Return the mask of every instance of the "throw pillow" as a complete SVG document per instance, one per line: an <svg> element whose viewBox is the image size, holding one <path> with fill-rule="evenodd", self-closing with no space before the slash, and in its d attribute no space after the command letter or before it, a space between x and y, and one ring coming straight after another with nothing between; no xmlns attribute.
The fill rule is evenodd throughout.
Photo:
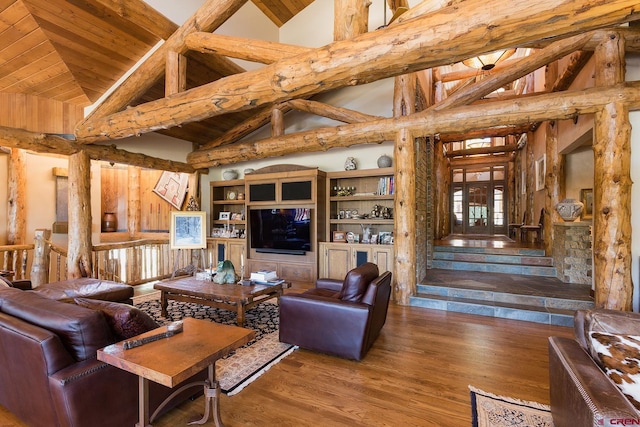
<svg viewBox="0 0 640 427"><path fill-rule="evenodd" d="M124 340L154 329L160 327L149 315L138 309L130 305L86 298L75 298L74 301L78 305L98 311L101 311L105 317L113 333L118 341Z"/></svg>
<svg viewBox="0 0 640 427"><path fill-rule="evenodd" d="M640 410L640 336L630 335L623 335L592 331L590 333L591 343L593 350L597 355L596 361L607 375L628 399L634 405L636 409Z"/></svg>

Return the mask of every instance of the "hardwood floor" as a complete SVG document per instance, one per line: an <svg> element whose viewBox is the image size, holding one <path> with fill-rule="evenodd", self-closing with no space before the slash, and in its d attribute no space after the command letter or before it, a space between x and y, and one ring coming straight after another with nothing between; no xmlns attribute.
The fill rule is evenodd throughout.
<svg viewBox="0 0 640 427"><path fill-rule="evenodd" d="M570 328L395 305L391 304L387 322L374 346L362 362L354 362L301 350L296 351L238 394L231 397L221 396L221 415L227 427L262 426L469 426L471 421L468 384L490 392L549 404L547 337L553 335L572 337ZM169 412L153 424L158 427L175 427L200 417L204 405L202 396ZM14 427L23 425L0 407L0 426Z"/></svg>

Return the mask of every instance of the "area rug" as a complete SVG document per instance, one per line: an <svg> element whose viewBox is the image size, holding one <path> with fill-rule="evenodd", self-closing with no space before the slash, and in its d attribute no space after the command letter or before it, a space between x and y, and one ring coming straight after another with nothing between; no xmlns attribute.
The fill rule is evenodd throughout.
<svg viewBox="0 0 640 427"><path fill-rule="evenodd" d="M535 402L516 399L502 396L494 395L473 387L469 386L471 396L472 422L472 427L552 427L553 423L549 406Z"/></svg>
<svg viewBox="0 0 640 427"><path fill-rule="evenodd" d="M216 378L219 382L223 393L230 396L239 392L274 365L294 351L297 347L279 342L279 312L278 305L270 302L264 302L245 312L245 327L252 329L255 334L255 338L247 344L233 352L227 357L216 362ZM146 298L135 301L135 306L147 313L161 325L187 317L209 320L221 324L236 325L236 313L231 311L209 307L194 303L180 302L169 300L166 318L161 316L161 308L159 299Z"/></svg>

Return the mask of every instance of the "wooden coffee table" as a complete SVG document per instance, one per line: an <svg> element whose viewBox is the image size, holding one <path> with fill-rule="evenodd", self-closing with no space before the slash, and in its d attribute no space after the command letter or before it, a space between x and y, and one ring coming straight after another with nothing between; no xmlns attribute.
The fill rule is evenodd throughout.
<svg viewBox="0 0 640 427"><path fill-rule="evenodd" d="M220 416L219 407L220 386L215 377L215 362L237 348L249 342L255 335L253 331L235 326L223 325L205 320L186 318L183 321L183 332L137 347L125 350L122 342L107 346L97 351L97 359L139 376L139 420L138 427L148 427L160 410L174 397L189 387L204 386L205 402L205 412L203 418L190 424L204 424L210 416L211 407L216 427L224 427ZM208 380L190 383L175 390L149 417L148 382L150 380L171 388L208 367ZM162 327L133 338L141 338L166 331L166 327Z"/></svg>
<svg viewBox="0 0 640 427"><path fill-rule="evenodd" d="M191 302L237 312L237 326L243 326L246 310L262 302L272 298L279 298L283 292L283 288L288 288L291 284L287 282L275 285L254 285L246 286L235 284L218 284L209 281L199 280L191 276L168 280L155 284L154 288L161 291L161 315L167 317L167 307L169 299L186 302Z"/></svg>

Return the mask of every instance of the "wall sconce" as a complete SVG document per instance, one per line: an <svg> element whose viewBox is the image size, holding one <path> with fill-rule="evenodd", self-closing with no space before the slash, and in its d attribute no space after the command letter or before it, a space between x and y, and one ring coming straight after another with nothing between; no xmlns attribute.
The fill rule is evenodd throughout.
<svg viewBox="0 0 640 427"><path fill-rule="evenodd" d="M517 49L508 49L506 50L501 50L482 55L464 60L462 63L467 66L471 68L479 69L484 71L488 71L494 68L497 63L506 59L513 55Z"/></svg>

